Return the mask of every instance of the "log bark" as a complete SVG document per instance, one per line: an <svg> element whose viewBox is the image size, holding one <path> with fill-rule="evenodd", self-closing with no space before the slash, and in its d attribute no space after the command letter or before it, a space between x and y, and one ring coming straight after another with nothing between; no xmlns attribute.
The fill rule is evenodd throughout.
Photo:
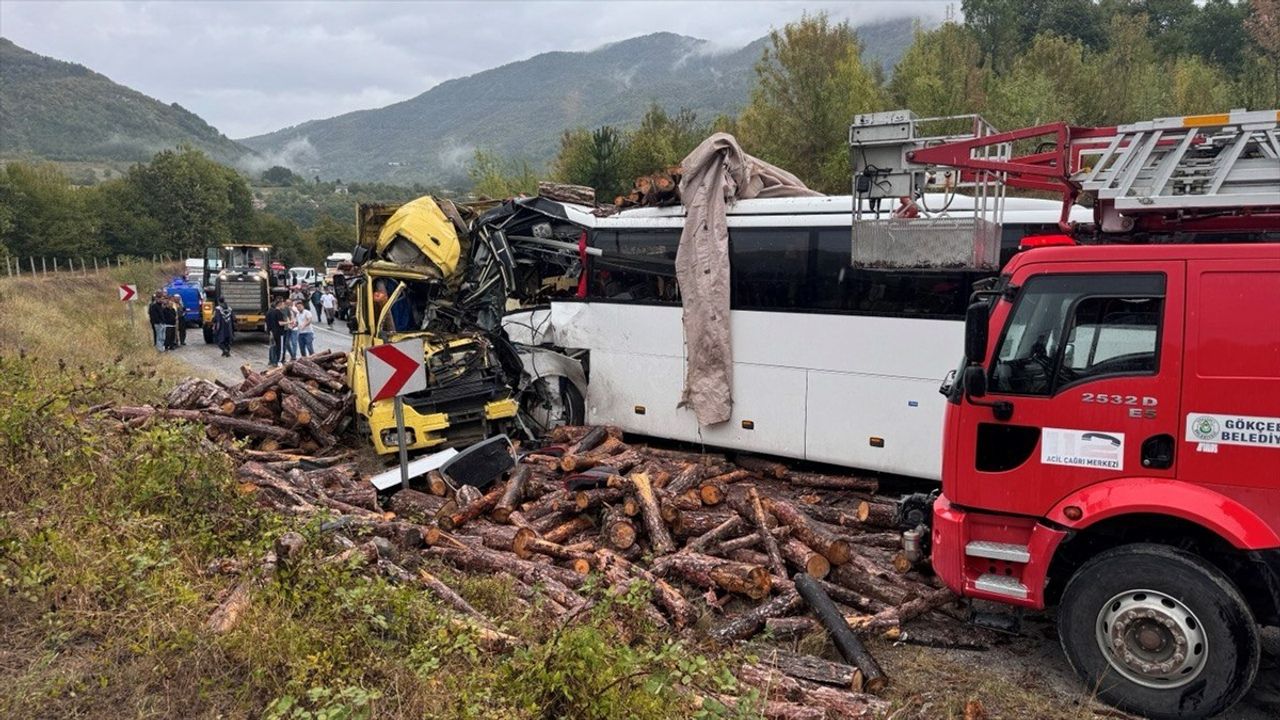
<svg viewBox="0 0 1280 720"><path fill-rule="evenodd" d="M588 452L603 443L609 434L607 428L603 426L596 426L591 428L574 443L567 448L564 455L574 455Z"/></svg>
<svg viewBox="0 0 1280 720"><path fill-rule="evenodd" d="M828 718L838 718L842 720L866 720L882 717L889 708L889 704L872 696L825 686L788 676L763 664L746 664L739 671L738 678L746 687L768 688L771 696L784 698L805 707L820 708Z"/></svg>
<svg viewBox="0 0 1280 720"><path fill-rule="evenodd" d="M791 527L793 536L824 556L834 565L842 565L848 562L852 554L849 543L818 526L793 505L780 499L770 498L765 503L765 507L781 522Z"/></svg>
<svg viewBox="0 0 1280 720"><path fill-rule="evenodd" d="M717 511L688 511L682 512L674 528L676 535L685 538L704 534L722 523L730 517L730 513Z"/></svg>
<svg viewBox="0 0 1280 720"><path fill-rule="evenodd" d="M604 512L602 523L602 529L606 542L613 548L623 550L631 547L635 544L637 537L635 525L619 510L615 508L610 508Z"/></svg>
<svg viewBox="0 0 1280 720"><path fill-rule="evenodd" d="M768 595L771 587L770 575L767 569L758 565L738 562L695 553L682 552L661 558L654 566L653 571L661 577L673 573L680 575L693 584L706 588L717 586L727 591L737 593L758 600Z"/></svg>
<svg viewBox="0 0 1280 720"><path fill-rule="evenodd" d="M585 515L578 515L553 527L542 535L544 539L550 542L562 543L582 532L589 530L594 527L591 518Z"/></svg>
<svg viewBox="0 0 1280 720"><path fill-rule="evenodd" d="M896 505L864 501L858 504L857 517L863 524L877 527L890 528L896 527Z"/></svg>
<svg viewBox="0 0 1280 720"><path fill-rule="evenodd" d="M751 519L769 562L769 569L776 575L780 577L786 577L787 573L781 550L776 540L769 530L764 508L758 492L754 486L748 489L748 498L752 515Z"/></svg>
<svg viewBox="0 0 1280 720"><path fill-rule="evenodd" d="M897 606L889 608L870 616L864 615L852 615L845 619L851 627L862 632L881 632L888 629L901 626L902 623L954 601L958 597L951 590L944 588L929 592L909 600Z"/></svg>
<svg viewBox="0 0 1280 720"><path fill-rule="evenodd" d="M551 200L589 206L596 206L595 189L586 186L538 181L538 195Z"/></svg>
<svg viewBox="0 0 1280 720"><path fill-rule="evenodd" d="M507 523L511 514L515 511L523 499L527 482L531 472L530 468L524 464L515 468L507 482L500 498L493 509L492 516L494 520L500 523Z"/></svg>
<svg viewBox="0 0 1280 720"><path fill-rule="evenodd" d="M856 690L862 679L859 675L859 669L855 666L830 661L816 656L799 654L771 647L751 646L757 652L761 663L777 670L790 677L849 690ZM809 618L789 618L788 620L812 620ZM815 626L821 628L820 622L814 622Z"/></svg>
<svg viewBox="0 0 1280 720"><path fill-rule="evenodd" d="M496 484L478 499L462 508L455 513L438 518L437 522L443 530L450 531L460 527L492 510L502 495L505 489L505 483L494 483Z"/></svg>
<svg viewBox="0 0 1280 720"><path fill-rule="evenodd" d="M636 473L629 476L641 506L641 512L649 540L654 553L659 556L668 554L675 551L675 544L664 521L648 476L643 473Z"/></svg>
<svg viewBox="0 0 1280 720"><path fill-rule="evenodd" d="M828 475L816 473L800 473L792 472L787 474L786 478L791 485L806 487L825 489L874 493L878 491L878 480L849 476Z"/></svg>
<svg viewBox="0 0 1280 720"><path fill-rule="evenodd" d="M616 568L627 575L640 578L651 586L654 601L662 607L678 628L691 624L696 618L696 612L693 607L678 590L662 579L645 569L630 562L616 553L603 549L595 552L598 567L607 573L612 568Z"/></svg>
<svg viewBox="0 0 1280 720"><path fill-rule="evenodd" d="M753 456L739 456L734 459L734 463L739 467L761 476L776 479L786 478L789 469L785 464Z"/></svg>
<svg viewBox="0 0 1280 720"><path fill-rule="evenodd" d="M747 529L747 522L735 514L708 532L696 537L685 544L684 550L695 552L706 552L720 543L723 539L731 537Z"/></svg>
<svg viewBox="0 0 1280 720"><path fill-rule="evenodd" d="M837 649L845 659L861 671L864 679L863 690L878 694L887 685L888 679L877 662L854 633L844 616L840 614L834 603L817 581L802 573L797 573L793 578L797 590L825 627Z"/></svg>
<svg viewBox="0 0 1280 720"><path fill-rule="evenodd" d="M795 538L788 538L782 545L780 550L783 557L797 570L817 579L825 578L830 572L831 566L829 561L822 555Z"/></svg>
<svg viewBox="0 0 1280 720"><path fill-rule="evenodd" d="M720 642L745 639L757 633L763 626L767 619L782 616L799 609L805 603L796 591L786 591L746 612L733 617L710 631L710 636Z"/></svg>
<svg viewBox="0 0 1280 720"><path fill-rule="evenodd" d="M410 489L403 489L390 496L387 502L387 509L399 516L424 524L430 523L435 517L446 501L442 498Z"/></svg>

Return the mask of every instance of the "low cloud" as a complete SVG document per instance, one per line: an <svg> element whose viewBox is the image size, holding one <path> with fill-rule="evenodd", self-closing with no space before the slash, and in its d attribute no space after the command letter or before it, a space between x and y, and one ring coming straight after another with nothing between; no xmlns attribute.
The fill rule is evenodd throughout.
<svg viewBox="0 0 1280 720"><path fill-rule="evenodd" d="M306 135L289 140L277 150L242 156L236 164L239 169L252 175L256 175L274 166L284 166L296 172L305 172L310 165L319 159L319 154Z"/></svg>

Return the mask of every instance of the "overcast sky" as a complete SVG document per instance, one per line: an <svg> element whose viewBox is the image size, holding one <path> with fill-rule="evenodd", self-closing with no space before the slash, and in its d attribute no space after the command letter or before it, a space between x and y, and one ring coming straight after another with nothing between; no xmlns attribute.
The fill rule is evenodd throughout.
<svg viewBox="0 0 1280 720"><path fill-rule="evenodd" d="M948 3L913 0L846 2L662 2L402 2L380 3L314 2L42 2L3 0L0 4L0 34L30 51L81 64L167 103L179 102L231 137L240 138L354 110L378 107L414 96L443 81L554 50L584 50L643 34L666 31L707 39L727 47L740 47L807 12L825 11L854 25L905 16L942 17Z"/></svg>

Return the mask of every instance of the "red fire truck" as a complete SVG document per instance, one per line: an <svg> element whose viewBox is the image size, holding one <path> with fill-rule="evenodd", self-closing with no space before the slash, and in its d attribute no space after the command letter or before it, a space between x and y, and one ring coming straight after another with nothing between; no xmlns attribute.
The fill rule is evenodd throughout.
<svg viewBox="0 0 1280 720"><path fill-rule="evenodd" d="M1106 702L1153 718L1202 718L1221 712L1246 694L1259 667L1260 625L1280 625L1280 242L1280 112L1173 118L1113 128L1072 128L1059 123L1010 133L976 132L966 138L876 137L883 124L868 120L874 160L867 191L922 182L913 173L952 169L954 183L977 182L982 172L995 172L1006 185L1060 190L1067 205L1086 195L1094 206L1096 222L1090 228L1064 227L1064 235L1028 239L991 286L976 293L967 316L963 364L943 389L948 398L941 493L904 499L900 515L923 526L905 533L911 545L930 554L934 570L947 585L965 597L1036 609L1056 605L1061 644L1073 668ZM1051 141L1031 154L1014 156L1008 144L1048 135ZM896 134L911 136L900 115Z"/></svg>

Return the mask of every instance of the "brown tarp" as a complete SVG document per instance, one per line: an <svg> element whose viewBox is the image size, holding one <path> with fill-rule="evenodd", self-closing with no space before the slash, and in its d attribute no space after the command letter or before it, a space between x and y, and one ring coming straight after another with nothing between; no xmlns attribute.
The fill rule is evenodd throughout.
<svg viewBox="0 0 1280 720"><path fill-rule="evenodd" d="M683 326L687 351L686 374L681 406L691 406L701 426L726 422L731 416L733 367L730 332L730 273L726 211L728 204L738 199L821 195L807 188L796 176L745 153L731 134L717 133L707 138L681 162L682 178L678 189L687 212L675 263L683 309Z"/></svg>

